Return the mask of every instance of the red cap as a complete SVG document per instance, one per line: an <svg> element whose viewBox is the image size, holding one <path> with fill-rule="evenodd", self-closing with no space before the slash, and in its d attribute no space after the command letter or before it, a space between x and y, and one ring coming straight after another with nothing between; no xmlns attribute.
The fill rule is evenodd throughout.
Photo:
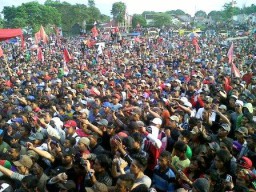
<svg viewBox="0 0 256 192"><path fill-rule="evenodd" d="M118 94L114 94L113 97L117 98L119 101L121 98L122 97Z"/></svg>
<svg viewBox="0 0 256 192"><path fill-rule="evenodd" d="M77 127L77 123L73 120L69 120L63 125L66 127Z"/></svg>
<svg viewBox="0 0 256 192"><path fill-rule="evenodd" d="M238 165L246 169L251 169L252 167L252 161L247 157L243 156L242 158L238 160Z"/></svg>

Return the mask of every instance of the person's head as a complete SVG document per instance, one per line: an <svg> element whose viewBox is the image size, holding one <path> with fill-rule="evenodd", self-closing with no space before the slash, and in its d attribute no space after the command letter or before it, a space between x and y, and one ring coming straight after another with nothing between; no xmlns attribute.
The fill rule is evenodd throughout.
<svg viewBox="0 0 256 192"><path fill-rule="evenodd" d="M115 125L113 123L109 122L107 126L106 127L108 136L109 135L114 135L115 133Z"/></svg>
<svg viewBox="0 0 256 192"><path fill-rule="evenodd" d="M38 163L34 163L31 169L31 173L37 177L39 180L40 178L44 172L44 170Z"/></svg>
<svg viewBox="0 0 256 192"><path fill-rule="evenodd" d="M21 145L18 143L14 144L12 144L10 150L8 152L10 156L11 160L17 160L19 158L21 149Z"/></svg>
<svg viewBox="0 0 256 192"><path fill-rule="evenodd" d="M204 98L204 109L209 110L212 108L212 103L213 99L211 97L207 96Z"/></svg>
<svg viewBox="0 0 256 192"><path fill-rule="evenodd" d="M229 138L225 138L221 140L220 145L220 149L228 150L232 155L233 153L233 144L232 140L228 139Z"/></svg>
<svg viewBox="0 0 256 192"><path fill-rule="evenodd" d="M235 136L240 143L243 144L245 140L245 139L248 135L248 129L245 127L240 127L236 129L235 132Z"/></svg>
<svg viewBox="0 0 256 192"><path fill-rule="evenodd" d="M28 126L21 126L19 129L20 133L22 138L27 138L29 135L31 131L31 128Z"/></svg>
<svg viewBox="0 0 256 192"><path fill-rule="evenodd" d="M169 125L173 130L173 128L177 128L179 124L179 120L178 116L174 115L173 114L170 118L170 125Z"/></svg>
<svg viewBox="0 0 256 192"><path fill-rule="evenodd" d="M39 180L36 176L32 175L28 175L24 177L21 181L21 189L27 192L34 192L38 191L37 187L39 182Z"/></svg>
<svg viewBox="0 0 256 192"><path fill-rule="evenodd" d="M192 185L193 186L192 191L193 192L209 192L210 187L210 183L207 179L203 178L199 178L195 180Z"/></svg>
<svg viewBox="0 0 256 192"><path fill-rule="evenodd" d="M101 155L97 155L96 159L93 165L93 169L95 170L95 173L102 173L108 171L109 167L110 167L111 161L108 157L108 156L103 154Z"/></svg>
<svg viewBox="0 0 256 192"><path fill-rule="evenodd" d="M69 148L73 147L76 143L76 139L74 137L70 136L68 137L67 137L63 143L63 145L65 148Z"/></svg>
<svg viewBox="0 0 256 192"><path fill-rule="evenodd" d="M88 150L90 144L90 140L86 137L81 137L79 140L77 145L80 152L83 152Z"/></svg>
<svg viewBox="0 0 256 192"><path fill-rule="evenodd" d="M30 157L26 155L22 155L18 161L14 161L13 163L16 167L19 173L21 174L28 175L31 168L33 164L33 162Z"/></svg>
<svg viewBox="0 0 256 192"><path fill-rule="evenodd" d="M76 131L77 123L73 120L68 120L64 125L64 126L66 129L66 134L69 135L73 135Z"/></svg>
<svg viewBox="0 0 256 192"><path fill-rule="evenodd" d="M231 130L230 125L226 124L221 124L219 129L218 130L218 136L219 138L223 138L227 137L230 131Z"/></svg>
<svg viewBox="0 0 256 192"><path fill-rule="evenodd" d="M164 170L167 168L170 162L171 153L168 151L162 151L162 152L159 157L158 159L158 163L159 167L163 169Z"/></svg>
<svg viewBox="0 0 256 192"><path fill-rule="evenodd" d="M255 175L251 170L247 169L239 169L237 173L236 184L239 188L240 186L242 187L252 187L252 183L255 179L256 176Z"/></svg>
<svg viewBox="0 0 256 192"><path fill-rule="evenodd" d="M151 124L159 128L161 127L162 123L162 119L158 118L154 118L151 122Z"/></svg>
<svg viewBox="0 0 256 192"><path fill-rule="evenodd" d="M184 158L185 156L186 151L187 149L187 145L182 141L178 141L174 144L175 154L176 156L180 158Z"/></svg>
<svg viewBox="0 0 256 192"><path fill-rule="evenodd" d="M141 172L144 172L147 166L147 159L144 157L138 155L136 156L135 157L134 155L133 160L130 166L130 170L132 174L137 175Z"/></svg>
<svg viewBox="0 0 256 192"><path fill-rule="evenodd" d="M92 134L92 135L88 137L90 141L90 148L92 148L96 146L98 144L99 136L98 134Z"/></svg>
<svg viewBox="0 0 256 192"><path fill-rule="evenodd" d="M182 132L181 130L181 135L179 136L179 140L184 142L184 143L188 144L188 143L190 140L192 136L192 133L191 132L187 130L183 130Z"/></svg>
<svg viewBox="0 0 256 192"><path fill-rule="evenodd" d="M230 162L231 158L232 158L230 153L229 152L229 151L221 149L222 150L220 150L217 152L214 160L216 168L217 168L217 170L225 171L229 170L230 166Z"/></svg>
<svg viewBox="0 0 256 192"><path fill-rule="evenodd" d="M134 133L130 136L134 139L133 146L133 150L135 150L139 151L141 149L142 141L143 143L143 138L140 133L136 132L137 133Z"/></svg>
<svg viewBox="0 0 256 192"><path fill-rule="evenodd" d="M74 148L66 148L63 150L62 165L65 166L69 166L73 164L73 160L74 160L75 153L73 149Z"/></svg>
<svg viewBox="0 0 256 192"><path fill-rule="evenodd" d="M134 180L131 174L122 174L124 175L120 175L117 180L116 187L116 192L129 192L131 189L134 183Z"/></svg>

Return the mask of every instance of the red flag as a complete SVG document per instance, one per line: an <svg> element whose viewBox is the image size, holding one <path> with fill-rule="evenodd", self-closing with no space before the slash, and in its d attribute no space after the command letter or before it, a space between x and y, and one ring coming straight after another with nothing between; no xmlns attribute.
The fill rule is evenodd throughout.
<svg viewBox="0 0 256 192"><path fill-rule="evenodd" d="M88 40L87 43L88 48L92 48L96 43L96 41L92 40Z"/></svg>
<svg viewBox="0 0 256 192"><path fill-rule="evenodd" d="M43 62L44 60L43 52L42 51L41 47L39 47L37 51L37 53L38 61L39 61Z"/></svg>
<svg viewBox="0 0 256 192"><path fill-rule="evenodd" d="M43 40L44 43L47 43L48 41L48 37L43 27L44 26L41 26L39 32L40 32L40 36L41 40Z"/></svg>
<svg viewBox="0 0 256 192"><path fill-rule="evenodd" d="M98 35L98 31L95 25L91 30L92 34L93 37L97 37Z"/></svg>
<svg viewBox="0 0 256 192"><path fill-rule="evenodd" d="M229 63L232 64L233 62L233 49L234 45L233 47L233 41L227 54L227 55L229 59Z"/></svg>
<svg viewBox="0 0 256 192"><path fill-rule="evenodd" d="M72 59L67 49L65 47L64 52L64 61L67 63Z"/></svg>
<svg viewBox="0 0 256 192"><path fill-rule="evenodd" d="M4 56L3 51L0 45L0 57Z"/></svg>
<svg viewBox="0 0 256 192"><path fill-rule="evenodd" d="M39 43L41 39L40 34L40 32L36 32L38 33L35 33L35 43L38 44Z"/></svg>
<svg viewBox="0 0 256 192"><path fill-rule="evenodd" d="M117 27L115 27L114 30L115 33L118 33L119 32L119 28Z"/></svg>
<svg viewBox="0 0 256 192"><path fill-rule="evenodd" d="M198 43L195 44L196 52L197 53L201 53L201 49Z"/></svg>
<svg viewBox="0 0 256 192"><path fill-rule="evenodd" d="M231 70L233 73L235 77L241 77L240 71L239 70L235 65L233 62L231 65Z"/></svg>

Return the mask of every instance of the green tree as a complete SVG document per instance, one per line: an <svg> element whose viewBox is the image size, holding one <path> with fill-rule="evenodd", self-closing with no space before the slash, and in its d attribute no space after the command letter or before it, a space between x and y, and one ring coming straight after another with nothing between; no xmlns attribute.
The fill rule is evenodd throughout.
<svg viewBox="0 0 256 192"><path fill-rule="evenodd" d="M166 13L173 15L185 15L186 14L183 10L177 9L178 10L174 10L166 11Z"/></svg>
<svg viewBox="0 0 256 192"><path fill-rule="evenodd" d="M217 21L220 21L224 19L223 16L223 11L211 11L208 15L209 18L210 16L213 20Z"/></svg>
<svg viewBox="0 0 256 192"><path fill-rule="evenodd" d="M126 5L122 2L117 2L113 4L112 7L111 13L113 16L114 20L115 20L119 23L121 23L125 21L125 19Z"/></svg>
<svg viewBox="0 0 256 192"><path fill-rule="evenodd" d="M226 20L230 19L235 15L237 15L241 13L240 9L237 7L233 6L233 4L231 3L225 3L223 7L224 7L223 16Z"/></svg>
<svg viewBox="0 0 256 192"><path fill-rule="evenodd" d="M88 7L95 7L95 1L93 0L88 0Z"/></svg>
<svg viewBox="0 0 256 192"><path fill-rule="evenodd" d="M105 23L109 22L111 18L110 17L110 16L103 14L101 14L100 17L100 22Z"/></svg>
<svg viewBox="0 0 256 192"><path fill-rule="evenodd" d="M3 21L2 17L0 17L0 28L3 28L4 26L4 19Z"/></svg>
<svg viewBox="0 0 256 192"><path fill-rule="evenodd" d="M165 13L157 13L153 18L153 20L154 26L158 27L167 26L171 25L171 16L169 14Z"/></svg>
<svg viewBox="0 0 256 192"><path fill-rule="evenodd" d="M200 10L196 12L195 15L197 17L207 17L207 15L205 11Z"/></svg>
<svg viewBox="0 0 256 192"><path fill-rule="evenodd" d="M59 12L55 9L55 8L39 4L38 2L31 2L27 3L24 3L20 6L16 7L12 6L13 7L4 7L3 12L5 20L5 27L15 27L13 28L20 27L24 27L28 26L33 28L34 33L41 26L39 25L43 25L45 26L49 24L51 25L60 24L61 20Z"/></svg>
<svg viewBox="0 0 256 192"><path fill-rule="evenodd" d="M244 7L241 11L242 13L247 14L251 14L256 12L256 5L252 4L248 7Z"/></svg>
<svg viewBox="0 0 256 192"><path fill-rule="evenodd" d="M132 27L135 28L136 28L137 24L139 24L144 27L148 24L147 23L146 20L144 16L140 14L134 14L132 18Z"/></svg>

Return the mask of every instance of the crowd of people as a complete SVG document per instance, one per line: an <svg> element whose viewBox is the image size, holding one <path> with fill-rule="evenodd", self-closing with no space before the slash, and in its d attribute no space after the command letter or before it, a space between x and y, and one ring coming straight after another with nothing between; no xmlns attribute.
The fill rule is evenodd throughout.
<svg viewBox="0 0 256 192"><path fill-rule="evenodd" d="M188 36L175 36L167 38L150 39L144 36L134 44L127 40L107 42L100 52L96 46L89 48L84 44L81 48L80 38L69 38L61 43L41 44L45 60L38 61L36 50L30 49L32 43L27 41L27 50L4 42L2 45L5 55L0 64L0 102L0 191L35 192L55 191L82 192L140 192L155 191L159 192L188 191L198 192L249 191L256 191L256 133L255 129L256 117L255 103L256 89L256 47L255 38L251 35L248 39L234 40L233 61L241 74L234 74L227 55L231 42L223 43L225 39L218 35L213 37L198 37L199 53ZM73 57L67 64L62 56L65 47Z"/></svg>

